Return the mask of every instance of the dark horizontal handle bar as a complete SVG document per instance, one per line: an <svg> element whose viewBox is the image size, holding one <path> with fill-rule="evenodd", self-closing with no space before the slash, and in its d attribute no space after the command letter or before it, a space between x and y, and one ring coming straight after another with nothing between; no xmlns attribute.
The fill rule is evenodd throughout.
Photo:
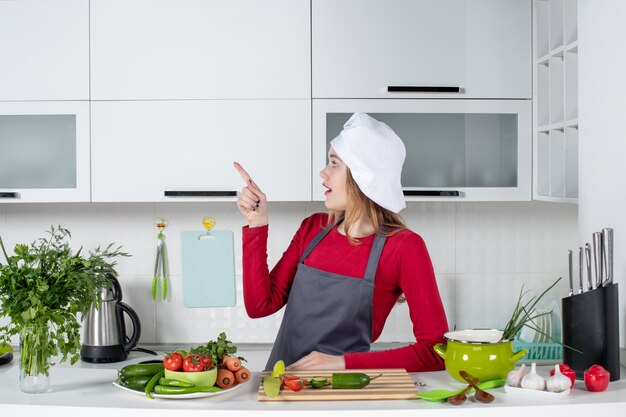
<svg viewBox="0 0 626 417"><path fill-rule="evenodd" d="M434 190L403 190L404 196L425 196L448 197L457 197L460 195L459 191L453 191L455 190L450 191Z"/></svg>
<svg viewBox="0 0 626 417"><path fill-rule="evenodd" d="M16 192L0 192L0 198L18 198L18 193Z"/></svg>
<svg viewBox="0 0 626 417"><path fill-rule="evenodd" d="M180 191L165 191L164 194L165 197L237 197L237 191L186 191L182 190Z"/></svg>
<svg viewBox="0 0 626 417"><path fill-rule="evenodd" d="M460 93L460 87L442 86L388 86L387 89L388 92L416 92L439 93Z"/></svg>

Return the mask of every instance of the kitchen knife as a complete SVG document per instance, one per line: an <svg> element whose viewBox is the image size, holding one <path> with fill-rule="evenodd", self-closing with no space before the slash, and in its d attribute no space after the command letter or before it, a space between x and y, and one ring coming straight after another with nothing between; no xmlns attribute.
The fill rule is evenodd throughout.
<svg viewBox="0 0 626 417"><path fill-rule="evenodd" d="M579 247L579 285L578 292L579 294L583 292L583 285L584 265L584 251L583 247Z"/></svg>
<svg viewBox="0 0 626 417"><path fill-rule="evenodd" d="M573 255L572 250L568 250L568 257L569 277L569 296L571 296L574 294L573 285Z"/></svg>
<svg viewBox="0 0 626 417"><path fill-rule="evenodd" d="M587 290L589 291L593 289L592 282L592 278L591 257L591 248L589 243L585 243L585 257L586 261L587 277Z"/></svg>
<svg viewBox="0 0 626 417"><path fill-rule="evenodd" d="M604 266L606 274L606 277L602 283L603 286L607 286L613 283L613 228L604 228L602 231L603 259Z"/></svg>
<svg viewBox="0 0 626 417"><path fill-rule="evenodd" d="M602 242L602 232L593 232L593 248L594 256L595 278L595 282L594 289L602 286L603 278L603 258L602 251L603 253Z"/></svg>

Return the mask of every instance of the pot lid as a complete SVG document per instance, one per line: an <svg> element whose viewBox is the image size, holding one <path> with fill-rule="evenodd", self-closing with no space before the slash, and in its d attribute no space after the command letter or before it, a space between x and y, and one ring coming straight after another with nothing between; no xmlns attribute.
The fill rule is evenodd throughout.
<svg viewBox="0 0 626 417"><path fill-rule="evenodd" d="M454 331L445 333L444 336L447 340L452 341L467 343L481 344L498 343L509 340L502 340L503 331L494 329L469 329L467 330Z"/></svg>

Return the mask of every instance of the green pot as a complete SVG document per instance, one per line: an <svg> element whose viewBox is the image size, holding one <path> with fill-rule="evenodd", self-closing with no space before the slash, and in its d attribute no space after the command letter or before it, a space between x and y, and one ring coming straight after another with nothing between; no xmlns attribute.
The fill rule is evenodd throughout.
<svg viewBox="0 0 626 417"><path fill-rule="evenodd" d="M433 350L445 360L446 371L457 381L466 382L458 373L463 370L482 381L497 379L505 379L510 371L514 369L516 362L529 352L523 349L517 352L513 352L512 340L501 340L502 332L497 330L473 329L444 333L448 345L440 344L435 345Z"/></svg>

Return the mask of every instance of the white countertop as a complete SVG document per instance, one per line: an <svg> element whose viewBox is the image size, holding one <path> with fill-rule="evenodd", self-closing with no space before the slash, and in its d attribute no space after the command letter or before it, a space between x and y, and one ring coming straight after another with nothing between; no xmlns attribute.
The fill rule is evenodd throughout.
<svg viewBox="0 0 626 417"><path fill-rule="evenodd" d="M133 352L128 361L114 364L96 365L79 362L72 366L68 364L57 364L52 368L50 376L50 391L42 394L23 394L18 387L18 370L16 358L8 365L0 366L0 416L44 415L48 417L134 417L138 416L167 417L207 416L208 410L230 410L227 416L269 416L274 417L278 414L293 416L311 416L324 410L324 416L337 414L344 416L358 413L359 417L392 415L397 416L414 415L419 410L429 414L443 415L484 416L520 415L536 417L542 415L555 417L559 414L569 417L576 416L601 416L622 415L626 404L626 370L622 369L622 380L611 383L607 392L599 393L587 392L582 381L577 381L575 387L565 399L557 400L530 399L506 393L502 387L491 391L497 398L492 404L481 404L470 399L460 406L453 406L446 403L431 403L421 400L299 402L257 402L257 392L260 381L260 367L254 368L267 357L267 352L241 352L239 354L249 359L253 373L252 380L233 392L211 397L185 400L153 399L125 392L113 386L112 382L116 379L116 370L127 364L155 358L154 356ZM419 390L463 388L463 385L453 380L444 370L440 372L416 373L411 375L414 380L420 380L428 385ZM550 367L542 367L539 371L546 376Z"/></svg>

